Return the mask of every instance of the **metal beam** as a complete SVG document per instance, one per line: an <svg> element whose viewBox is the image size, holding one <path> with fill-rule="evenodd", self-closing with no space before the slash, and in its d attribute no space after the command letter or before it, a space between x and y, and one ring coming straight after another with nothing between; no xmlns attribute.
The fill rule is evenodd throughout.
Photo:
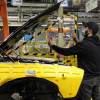
<svg viewBox="0 0 100 100"><path fill-rule="evenodd" d="M23 2L22 7L42 7L40 8L50 6L53 4L43 3L24 3Z"/></svg>

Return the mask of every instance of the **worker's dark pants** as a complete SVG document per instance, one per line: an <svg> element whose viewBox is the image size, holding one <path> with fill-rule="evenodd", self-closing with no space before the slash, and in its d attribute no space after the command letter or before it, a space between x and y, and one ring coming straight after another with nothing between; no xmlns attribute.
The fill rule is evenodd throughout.
<svg viewBox="0 0 100 100"><path fill-rule="evenodd" d="M88 79L84 79L82 83L78 93L76 97L72 99L65 99L68 100L91 100L92 97L92 100L100 100L100 76L97 77Z"/></svg>

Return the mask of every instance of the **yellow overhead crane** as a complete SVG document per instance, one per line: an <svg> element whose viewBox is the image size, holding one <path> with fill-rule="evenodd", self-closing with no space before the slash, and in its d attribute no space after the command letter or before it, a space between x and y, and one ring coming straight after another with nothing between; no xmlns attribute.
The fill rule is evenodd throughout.
<svg viewBox="0 0 100 100"><path fill-rule="evenodd" d="M33 18L29 19L25 24L10 34L8 38L6 38L2 44L0 46L0 55L1 53L0 62L0 99L5 100L18 100L15 98L19 98L19 100L45 100L43 99L50 100L63 100L66 98L70 98L75 97L77 93L83 78L84 72L83 70L74 66L70 66L60 65L49 59L35 59L31 58L25 59L27 58L12 57L7 54L7 52L13 48L14 44L20 40L25 34L25 31L31 28L36 28L41 23L45 20L48 20L49 14L50 14L55 11L58 10L60 3L58 3L54 5L46 10L42 13Z"/></svg>

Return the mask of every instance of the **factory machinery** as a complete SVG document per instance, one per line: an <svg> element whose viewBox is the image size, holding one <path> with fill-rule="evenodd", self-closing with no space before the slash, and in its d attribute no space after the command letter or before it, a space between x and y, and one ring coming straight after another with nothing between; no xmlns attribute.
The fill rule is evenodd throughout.
<svg viewBox="0 0 100 100"><path fill-rule="evenodd" d="M16 30L11 33L2 43L0 46L0 100L44 100L63 100L67 98L71 98L75 97L77 93L83 78L84 71L76 66L63 65L59 64L57 60L54 60L45 58L41 58L27 57L29 58L23 57L18 55L16 51L23 45L27 43L25 42L21 44L17 45L16 44L28 31L32 30L36 31L34 30L39 27L43 23L48 21L50 15L56 12L56 14L60 6L60 3L58 3L56 4L44 11L40 14L36 16L31 18L22 26ZM50 29L49 25L47 26L46 26L44 30L48 30L49 27ZM11 56L12 52L16 54L18 56ZM33 33L31 32L31 34L35 34ZM33 39L34 37L30 38Z"/></svg>

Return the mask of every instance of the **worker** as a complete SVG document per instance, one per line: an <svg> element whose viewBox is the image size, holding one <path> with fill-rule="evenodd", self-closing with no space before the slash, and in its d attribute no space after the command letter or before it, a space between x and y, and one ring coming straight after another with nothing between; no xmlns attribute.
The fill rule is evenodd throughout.
<svg viewBox="0 0 100 100"><path fill-rule="evenodd" d="M92 100L100 100L100 41L98 35L97 37L97 33L99 29L99 28L97 24L98 23L92 22L83 22L83 26L85 30L85 36L83 40L79 42L78 42L73 46L69 48L62 48L52 44L50 40L48 42L49 46L58 53L63 55L66 56L73 55L77 55L78 63L78 67L83 69L84 71L84 75L83 80L82 82L79 90L76 97L75 96L74 100L91 100L92 97Z"/></svg>

